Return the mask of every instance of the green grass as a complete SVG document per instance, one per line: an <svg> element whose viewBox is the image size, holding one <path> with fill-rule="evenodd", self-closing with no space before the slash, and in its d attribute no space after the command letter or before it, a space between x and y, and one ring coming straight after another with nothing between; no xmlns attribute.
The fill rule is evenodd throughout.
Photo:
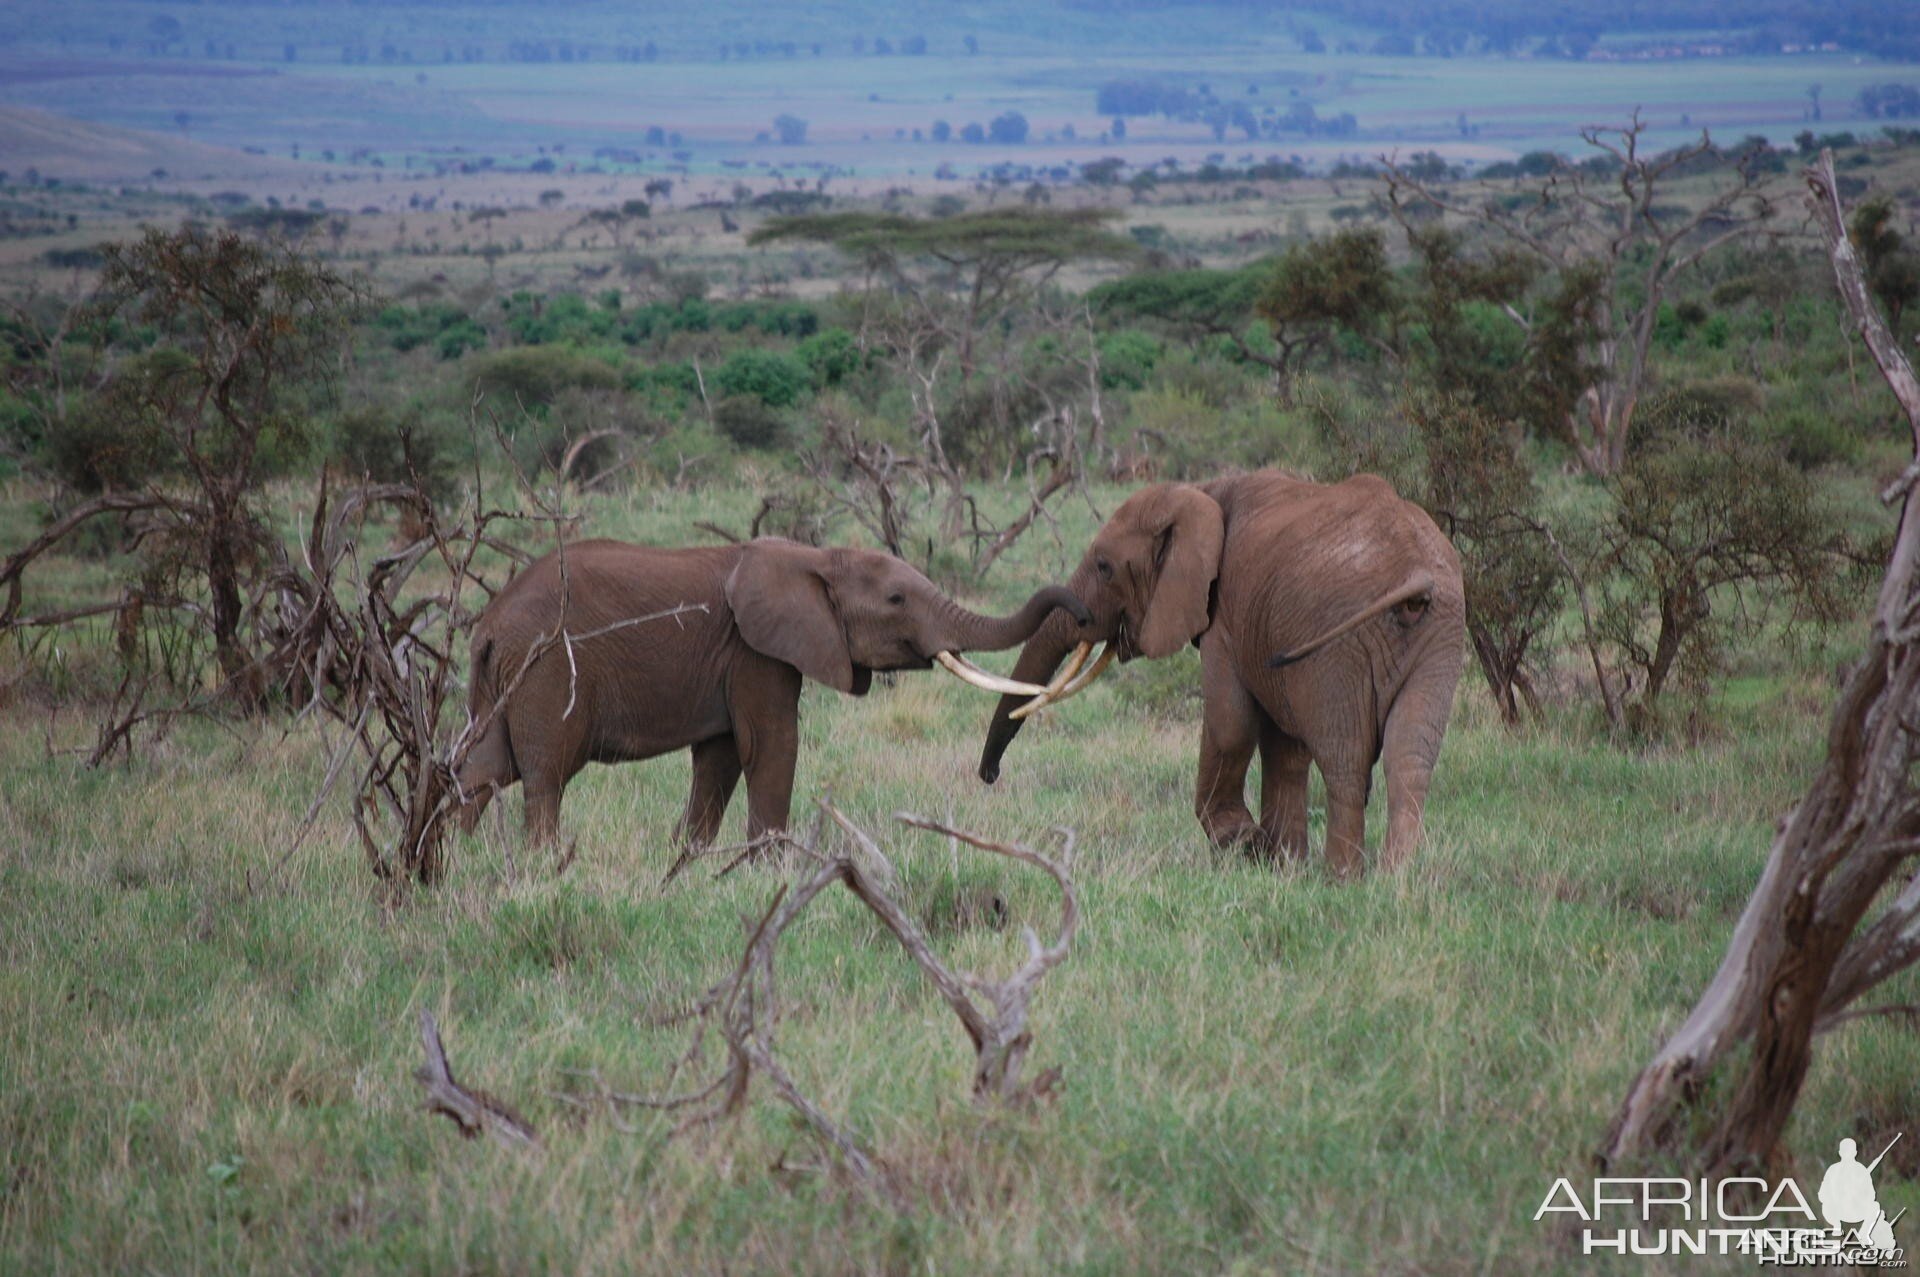
<svg viewBox="0 0 1920 1277"><path fill-rule="evenodd" d="M183 727L127 765L91 773L59 750L89 735L72 711L53 721L24 694L0 714L0 1271L1311 1271L1594 1271L1535 1211L1556 1175L1585 1180L1588 1156L1630 1077L1705 982L1758 871L1772 827L1816 765L1829 688L1825 653L1750 652L1707 740L1624 753L1601 744L1580 705L1517 738L1499 729L1478 686L1465 684L1428 808L1429 843L1406 873L1340 886L1315 862L1274 871L1209 848L1188 811L1198 704L1179 690L1182 665L1128 666L1022 735L993 789L971 775L989 705L949 679L909 675L861 700L807 690L795 820L823 793L891 846L907 901L957 968L1000 971L1017 959L1021 924L1049 935L1058 901L1041 876L891 825L902 808L1036 844L1059 824L1077 828L1084 924L1072 955L1034 998L1032 1063L1064 1070L1061 1098L1028 1113L975 1110L966 1097L972 1055L955 1020L893 943L846 894L825 895L781 947L779 1052L801 1084L899 1175L911 1206L898 1218L820 1170L822 1150L766 1090L712 1137L667 1141L667 1119L643 1118L632 1134L554 1098L591 1069L622 1090L658 1091L687 1031L652 1023L720 977L785 875L773 865L659 886L688 770L683 757L588 771L569 789L563 821L580 854L565 876L491 828L457 846L447 884L388 903L374 886L338 799L282 876L271 872L320 780L326 754L317 729ZM1843 1133L1882 1143L1919 1102L1907 1033L1871 1022L1824 1040L1786 1147L1786 1166L1812 1184ZM439 1015L457 1072L520 1108L546 1144L529 1156L468 1142L418 1108L416 1013ZM590 505L590 532L685 541L692 517L740 522L756 499L746 491L635 495ZM1068 558L1037 533L1022 544L978 601L1013 599ZM954 908L987 890L1009 901L1004 930ZM1920 1187L1883 1169L1880 1200L1891 1210L1920 1203ZM1063 542L1077 548L1092 525L1084 506L1064 509Z"/></svg>

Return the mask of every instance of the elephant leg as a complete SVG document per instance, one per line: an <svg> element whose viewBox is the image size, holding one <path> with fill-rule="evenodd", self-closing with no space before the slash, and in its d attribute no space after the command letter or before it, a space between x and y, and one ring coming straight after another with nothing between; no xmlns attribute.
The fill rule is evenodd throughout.
<svg viewBox="0 0 1920 1277"><path fill-rule="evenodd" d="M750 663L737 670L729 691L735 750L746 781L748 797L748 840L787 829L798 746L798 705L802 678L792 667L754 655Z"/></svg>
<svg viewBox="0 0 1920 1277"><path fill-rule="evenodd" d="M569 742L559 739L542 739L532 732L515 733L516 742L532 739L538 744L520 746L516 751L516 760L520 767L527 837L531 845L544 848L553 846L558 842L560 804L565 787L584 763L570 758Z"/></svg>
<svg viewBox="0 0 1920 1277"><path fill-rule="evenodd" d="M494 795L495 787L490 784L469 792L469 796L458 812L458 829L463 834L472 834Z"/></svg>
<svg viewBox="0 0 1920 1277"><path fill-rule="evenodd" d="M1386 776L1389 827L1381 860L1383 870L1394 870L1412 857L1422 839L1424 803L1449 717L1458 673L1457 663L1450 674L1446 669L1419 679L1401 692L1388 716L1384 736L1383 763Z"/></svg>
<svg viewBox="0 0 1920 1277"><path fill-rule="evenodd" d="M716 836L742 771L741 759L732 734L727 734L696 743L691 747L692 775L689 796L685 811L675 831L675 843L681 847L698 848L710 844Z"/></svg>
<svg viewBox="0 0 1920 1277"><path fill-rule="evenodd" d="M1266 838L1276 850L1296 859L1306 855L1308 843L1308 780L1311 757L1304 744L1286 734L1270 719L1263 716L1259 734L1262 785L1261 828Z"/></svg>
<svg viewBox="0 0 1920 1277"><path fill-rule="evenodd" d="M1356 769L1347 767L1321 768L1328 794L1328 823L1326 853L1329 866L1337 877L1344 879L1356 878L1364 871L1365 811L1371 786L1371 766L1367 765Z"/></svg>
<svg viewBox="0 0 1920 1277"><path fill-rule="evenodd" d="M1214 846L1245 845L1254 855L1267 856L1271 849L1245 802L1245 780L1259 739L1261 710L1233 673L1223 651L1214 649L1215 637L1211 632L1203 642L1203 723L1195 796L1195 814Z"/></svg>
<svg viewBox="0 0 1920 1277"><path fill-rule="evenodd" d="M551 847L558 842L560 803L566 780L554 774L544 774L523 777L526 835L531 845L543 848Z"/></svg>
<svg viewBox="0 0 1920 1277"><path fill-rule="evenodd" d="M467 799L457 813L461 833L471 834L496 793L519 778L508 739L506 715L497 716L484 735L469 750L458 775L460 789Z"/></svg>

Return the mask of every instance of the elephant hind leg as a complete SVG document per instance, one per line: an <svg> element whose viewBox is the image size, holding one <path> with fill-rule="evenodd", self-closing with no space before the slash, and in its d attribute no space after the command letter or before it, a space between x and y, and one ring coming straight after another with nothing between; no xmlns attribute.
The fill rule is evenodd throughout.
<svg viewBox="0 0 1920 1277"><path fill-rule="evenodd" d="M1365 867L1365 813L1371 786L1371 763L1354 768L1337 766L1330 769L1323 763L1322 772L1327 788L1328 816L1326 854L1329 867L1337 878L1350 879L1360 876Z"/></svg>
<svg viewBox="0 0 1920 1277"><path fill-rule="evenodd" d="M1306 855L1308 840L1308 781L1311 757L1303 742L1287 735L1270 719L1263 716L1259 739L1262 787L1261 828L1273 847L1290 858L1297 859Z"/></svg>
<svg viewBox="0 0 1920 1277"><path fill-rule="evenodd" d="M1387 788L1389 828L1381 860L1382 870L1393 870L1408 861L1422 840L1424 805L1448 720L1457 673L1453 679L1435 678L1405 689L1389 713L1384 736L1383 759Z"/></svg>

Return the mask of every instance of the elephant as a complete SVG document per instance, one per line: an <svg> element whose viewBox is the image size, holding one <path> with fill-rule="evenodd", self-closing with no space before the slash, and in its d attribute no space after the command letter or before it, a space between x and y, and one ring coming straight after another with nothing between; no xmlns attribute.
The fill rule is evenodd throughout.
<svg viewBox="0 0 1920 1277"><path fill-rule="evenodd" d="M1389 824L1381 859L1383 869L1404 864L1421 839L1424 804L1464 662L1465 607L1458 553L1432 519L1377 475L1321 485L1275 469L1195 484L1161 483L1136 491L1105 522L1067 585L1093 612L1092 625L1075 629L1050 620L1024 647L1012 675L1031 684L1053 681L1040 699L1003 695L987 732L978 775L995 782L1004 753L1030 712L1078 692L1113 659L1166 657L1191 640L1201 651L1204 708L1194 811L1215 846L1241 845L1260 858L1305 855L1309 762L1320 769L1328 795L1327 861L1338 876L1351 877L1363 868L1365 813L1374 764L1384 758ZM1256 824L1245 802L1244 783L1256 748L1261 758L1261 817ZM1091 639L1108 645L1093 668L1082 670Z"/></svg>
<svg viewBox="0 0 1920 1277"><path fill-rule="evenodd" d="M468 732L476 735L457 771L463 829L471 831L494 793L518 780L524 785L526 833L538 844L556 839L562 792L586 763L641 760L689 747L692 755L692 787L674 836L680 846L704 846L714 839L740 777L747 779L749 840L787 827L798 740L798 704L803 676L857 697L868 692L874 672L926 668L936 662L989 691L1030 687L989 675L958 656L961 651L1009 648L1028 639L1059 608L1070 628L1089 614L1065 588L1045 586L1009 617L991 618L962 608L908 563L879 552L764 538L723 547L659 548L598 539L571 544L531 564L492 598L472 633ZM692 609L666 618L636 620L677 607ZM566 640L557 639L564 604Z"/></svg>

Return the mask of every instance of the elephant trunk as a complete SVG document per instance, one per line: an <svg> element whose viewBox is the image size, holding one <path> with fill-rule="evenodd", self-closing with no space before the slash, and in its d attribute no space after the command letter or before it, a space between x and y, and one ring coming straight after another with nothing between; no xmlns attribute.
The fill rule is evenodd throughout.
<svg viewBox="0 0 1920 1277"><path fill-rule="evenodd" d="M1062 613L1050 617L1026 643L1015 665L1012 677L1025 683L1045 684L1052 678L1061 663L1082 638L1079 627L1069 615ZM1011 715L1030 699L1027 695L1010 694L1001 696L989 727L978 770L981 779L990 785L998 779L1002 756L1024 722Z"/></svg>
<svg viewBox="0 0 1920 1277"><path fill-rule="evenodd" d="M943 627L946 637L934 645L937 649L955 652L979 650L1002 650L1031 639L1044 625L1055 624L1070 632L1091 619L1087 609L1071 591L1059 586L1047 586L1035 592L1019 610L1004 617L989 617L952 604Z"/></svg>

